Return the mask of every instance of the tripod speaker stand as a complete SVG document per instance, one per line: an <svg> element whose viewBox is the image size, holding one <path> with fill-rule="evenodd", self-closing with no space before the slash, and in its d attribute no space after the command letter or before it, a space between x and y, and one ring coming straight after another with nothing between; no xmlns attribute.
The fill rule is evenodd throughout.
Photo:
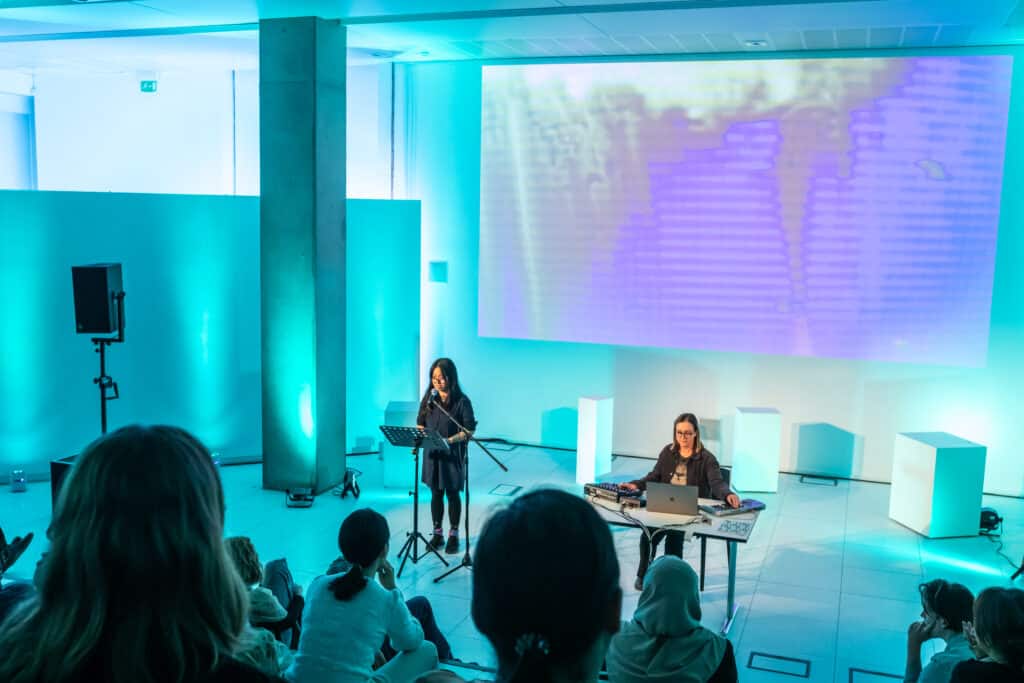
<svg viewBox="0 0 1024 683"><path fill-rule="evenodd" d="M400 578L407 560L411 559L414 565L430 551L447 567L448 563L438 551L430 545L418 528L419 494L419 451L421 447L439 450L447 450L448 446L447 441L434 430L425 430L413 427L402 427L381 425L380 429L392 445L411 447L413 456L413 487L410 493L414 498L413 519L413 530L407 533L407 539L397 555L402 558L396 577ZM418 545L421 540L427 551L421 555L418 551Z"/></svg>

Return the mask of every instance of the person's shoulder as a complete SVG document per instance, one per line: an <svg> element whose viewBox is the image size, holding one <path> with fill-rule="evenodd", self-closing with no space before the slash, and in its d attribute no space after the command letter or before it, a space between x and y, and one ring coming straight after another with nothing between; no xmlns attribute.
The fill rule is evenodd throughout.
<svg viewBox="0 0 1024 683"><path fill-rule="evenodd" d="M1022 676L1015 673L1010 668L996 662L976 659L969 659L960 662L953 668L950 680L965 683L976 681L990 681L994 682L1005 681L1015 681L1024 680Z"/></svg>
<svg viewBox="0 0 1024 683"><path fill-rule="evenodd" d="M706 448L702 448L700 452L700 456L709 460L718 463L717 458L713 452Z"/></svg>

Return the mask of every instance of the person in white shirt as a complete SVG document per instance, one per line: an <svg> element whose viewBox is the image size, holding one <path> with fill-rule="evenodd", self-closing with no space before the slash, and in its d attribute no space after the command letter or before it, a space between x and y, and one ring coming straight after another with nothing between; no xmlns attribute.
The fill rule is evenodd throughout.
<svg viewBox="0 0 1024 683"><path fill-rule="evenodd" d="M908 651L904 683L949 683L954 667L960 662L974 657L968 640L963 632L963 622L972 620L974 601L972 593L963 585L938 579L919 585L922 606L921 621L916 621L909 626L907 644ZM936 654L922 670L921 649L924 642L937 638L942 639L946 645L945 650Z"/></svg>
<svg viewBox="0 0 1024 683"><path fill-rule="evenodd" d="M338 537L339 550L352 567L347 572L319 577L309 587L302 621L303 627L295 660L286 675L289 680L305 683L383 683L391 681L411 681L421 674L436 668L438 663L436 648L424 638L421 626L409 611L395 583L394 571L387 559L390 533L384 517L368 508L351 513L342 523ZM386 637L399 654L377 670L373 669L375 658Z"/></svg>

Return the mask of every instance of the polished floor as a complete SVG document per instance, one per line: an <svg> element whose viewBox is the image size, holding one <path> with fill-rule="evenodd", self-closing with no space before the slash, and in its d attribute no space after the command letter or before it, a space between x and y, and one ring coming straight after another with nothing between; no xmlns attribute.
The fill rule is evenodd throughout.
<svg viewBox="0 0 1024 683"><path fill-rule="evenodd" d="M748 544L739 546L737 596L740 611L729 635L736 649L741 681L801 681L849 683L902 679L907 626L921 613L916 588L920 582L940 577L963 583L976 592L989 585L1006 585L1015 568L997 553L997 542L983 537L943 540L926 540L887 519L889 486L862 482L801 482L798 476L781 475L779 493L754 495L767 503ZM413 522L409 490L382 487L382 463L374 455L350 458L349 466L362 470L360 500L322 494L310 509L286 509L283 493L262 490L259 464L221 468L228 503L227 534L251 536L263 560L286 556L298 582L307 584L337 556L336 531L345 514L358 507L370 506L387 515L393 533L392 554L396 554ZM507 493L546 485L574 490L575 453L526 447L492 451L510 468L505 474L480 450L472 450L471 531L476 534L489 509L510 499ZM494 655L469 618L471 571L462 568L438 584L432 580L445 569L432 556L407 566L398 583L407 597L420 593L430 598L457 657L493 667ZM49 485L32 483L27 493L0 492L0 524L9 536L34 531L38 537L12 572L29 574L45 544L43 539L50 512ZM726 557L723 543L709 543L707 586L703 598L704 623L716 629L725 616ZM986 496L985 502L1006 518L1003 553L1018 563L1024 550L1024 500ZM638 595L632 586L637 559L639 530L612 527L623 570L624 618L632 614ZM611 479L620 480L645 474L651 461L618 457ZM688 544L684 555L697 564L697 544ZM426 499L422 501L421 522L430 518Z"/></svg>

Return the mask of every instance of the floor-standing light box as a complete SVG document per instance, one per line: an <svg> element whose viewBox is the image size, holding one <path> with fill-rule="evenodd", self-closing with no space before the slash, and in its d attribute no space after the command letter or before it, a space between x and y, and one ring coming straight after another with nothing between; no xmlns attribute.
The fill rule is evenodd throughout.
<svg viewBox="0 0 1024 683"><path fill-rule="evenodd" d="M738 407L735 420L731 483L740 492L776 492L778 488L778 476L781 453L781 415L777 409L766 407Z"/></svg>
<svg viewBox="0 0 1024 683"><path fill-rule="evenodd" d="M901 433L896 436L890 494L889 518L929 538L971 536L978 535L987 447L944 432L926 432L922 433Z"/></svg>
<svg viewBox="0 0 1024 683"><path fill-rule="evenodd" d="M613 425L613 397L580 397L578 405L578 423L577 446L576 483L590 483L611 472L611 461Z"/></svg>

